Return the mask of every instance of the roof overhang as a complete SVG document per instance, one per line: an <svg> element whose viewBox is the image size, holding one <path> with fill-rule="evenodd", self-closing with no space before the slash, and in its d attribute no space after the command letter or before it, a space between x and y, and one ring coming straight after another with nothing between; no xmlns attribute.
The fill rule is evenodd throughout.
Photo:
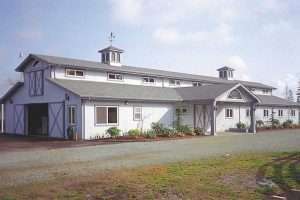
<svg viewBox="0 0 300 200"><path fill-rule="evenodd" d="M0 104L4 104L6 100L10 98L18 89L24 85L24 83L22 82L18 82L10 88L0 99Z"/></svg>

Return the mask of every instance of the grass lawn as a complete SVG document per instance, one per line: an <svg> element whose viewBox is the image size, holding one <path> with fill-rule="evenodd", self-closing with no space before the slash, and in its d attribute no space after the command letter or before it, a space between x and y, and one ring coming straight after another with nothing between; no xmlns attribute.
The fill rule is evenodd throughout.
<svg viewBox="0 0 300 200"><path fill-rule="evenodd" d="M104 199L170 199L174 200L179 199L261 199L273 194L282 194L289 195L291 189L300 189L300 152L292 153L252 154L243 154L239 155L218 157L189 162L176 163L172 164L155 166L143 167L136 169L130 169L107 171L97 173L91 177L58 177L53 181L36 183L32 184L6 188L0 188L0 199ZM272 188L260 186L256 182L265 179L272 180L276 185Z"/></svg>

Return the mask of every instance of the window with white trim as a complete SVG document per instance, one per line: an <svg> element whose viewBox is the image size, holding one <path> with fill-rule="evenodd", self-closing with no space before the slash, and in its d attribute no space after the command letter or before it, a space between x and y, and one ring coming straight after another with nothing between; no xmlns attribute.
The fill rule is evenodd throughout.
<svg viewBox="0 0 300 200"><path fill-rule="evenodd" d="M278 110L278 116L281 117L283 116L283 110Z"/></svg>
<svg viewBox="0 0 300 200"><path fill-rule="evenodd" d="M228 107L225 111L225 118L233 118L233 109L229 108Z"/></svg>
<svg viewBox="0 0 300 200"><path fill-rule="evenodd" d="M172 86L180 86L180 80L170 79L169 81L169 85Z"/></svg>
<svg viewBox="0 0 300 200"><path fill-rule="evenodd" d="M76 123L76 107L74 106L69 106L68 109L68 121L69 125L75 125Z"/></svg>
<svg viewBox="0 0 300 200"><path fill-rule="evenodd" d="M268 117L269 115L269 110L266 109L263 111L263 115L264 117Z"/></svg>
<svg viewBox="0 0 300 200"><path fill-rule="evenodd" d="M95 124L98 125L114 125L118 124L118 107L116 106L96 106L95 109Z"/></svg>
<svg viewBox="0 0 300 200"><path fill-rule="evenodd" d="M71 77L80 77L78 78L84 77L84 71L82 70L72 69L68 69L67 67L65 74L66 72L66 76Z"/></svg>
<svg viewBox="0 0 300 200"><path fill-rule="evenodd" d="M123 80L123 75L121 74L112 73L108 73L108 79L111 80Z"/></svg>
<svg viewBox="0 0 300 200"><path fill-rule="evenodd" d="M291 110L291 116L294 117L296 116L296 111L295 110Z"/></svg>
<svg viewBox="0 0 300 200"><path fill-rule="evenodd" d="M133 120L136 121L141 121L142 119L142 107L133 107Z"/></svg>
<svg viewBox="0 0 300 200"><path fill-rule="evenodd" d="M196 87L202 86L202 83L200 82L193 82L193 86Z"/></svg>
<svg viewBox="0 0 300 200"><path fill-rule="evenodd" d="M152 84L156 83L155 82L155 79L151 77L143 77L143 83Z"/></svg>

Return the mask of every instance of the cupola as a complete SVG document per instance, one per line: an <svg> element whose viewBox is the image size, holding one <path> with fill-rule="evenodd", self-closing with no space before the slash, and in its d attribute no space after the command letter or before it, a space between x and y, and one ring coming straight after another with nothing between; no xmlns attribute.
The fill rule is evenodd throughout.
<svg viewBox="0 0 300 200"><path fill-rule="evenodd" d="M227 80L233 80L234 78L234 73L232 72L236 71L234 69L227 66L225 66L223 67L218 69L217 71L219 71L219 78Z"/></svg>
<svg viewBox="0 0 300 200"><path fill-rule="evenodd" d="M114 34L111 31L109 38L110 44L111 45L97 52L101 53L101 63L116 66L121 66L121 54L125 51L116 47L112 46L112 43L115 38Z"/></svg>
<svg viewBox="0 0 300 200"><path fill-rule="evenodd" d="M124 51L121 49L117 48L113 46L110 46L108 47L98 51L100 54L101 52L101 61L103 64L107 64L115 66L121 66L121 55Z"/></svg>

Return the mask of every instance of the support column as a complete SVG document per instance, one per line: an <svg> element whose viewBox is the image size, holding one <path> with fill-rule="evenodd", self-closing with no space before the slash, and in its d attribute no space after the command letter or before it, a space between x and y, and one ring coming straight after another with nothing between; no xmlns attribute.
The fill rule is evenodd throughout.
<svg viewBox="0 0 300 200"><path fill-rule="evenodd" d="M212 136L216 136L216 112L217 108L216 105L216 101L215 101L211 103L211 134Z"/></svg>
<svg viewBox="0 0 300 200"><path fill-rule="evenodd" d="M254 133L255 135L256 131L256 119L255 114L256 108L256 104L251 104L250 110L251 122L250 128L249 132L252 133Z"/></svg>

